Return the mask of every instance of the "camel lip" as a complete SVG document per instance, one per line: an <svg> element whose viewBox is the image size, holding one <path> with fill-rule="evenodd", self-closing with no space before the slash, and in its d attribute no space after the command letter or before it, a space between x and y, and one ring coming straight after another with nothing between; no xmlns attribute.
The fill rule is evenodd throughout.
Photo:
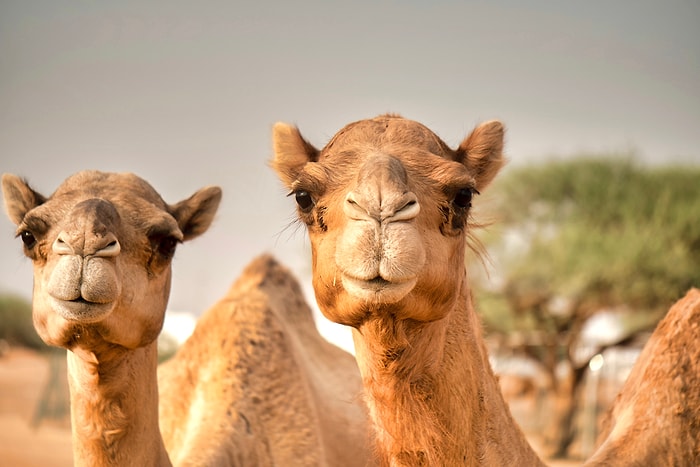
<svg viewBox="0 0 700 467"><path fill-rule="evenodd" d="M61 317L69 321L74 321L84 323L93 323L101 320L105 317L115 308L116 302L101 303L89 302L82 297L72 300L65 300L53 297L50 297L51 307Z"/></svg>
<svg viewBox="0 0 700 467"><path fill-rule="evenodd" d="M385 279L378 275L374 278L366 281L368 285L369 284L374 287L382 288L391 286L393 284L392 282Z"/></svg>
<svg viewBox="0 0 700 467"><path fill-rule="evenodd" d="M342 280L345 290L350 294L369 301L387 303L395 303L407 295L414 287L418 279L414 277L400 282L386 280L379 275L369 280L356 278L343 273Z"/></svg>
<svg viewBox="0 0 700 467"><path fill-rule="evenodd" d="M349 281L355 284L368 288L379 290L396 286L404 286L409 283L416 283L416 277L410 277L400 280L388 280L378 274L378 275L370 279L366 279L358 278L346 273L342 273L342 277L344 281Z"/></svg>

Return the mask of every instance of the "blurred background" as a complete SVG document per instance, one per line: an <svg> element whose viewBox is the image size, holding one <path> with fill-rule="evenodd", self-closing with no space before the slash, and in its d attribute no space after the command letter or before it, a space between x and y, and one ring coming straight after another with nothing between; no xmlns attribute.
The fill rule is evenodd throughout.
<svg viewBox="0 0 700 467"><path fill-rule="evenodd" d="M164 1L0 0L0 170L26 177L34 188L48 196L69 174L85 169L134 172L146 179L172 204L206 185L221 185L225 196L211 231L177 250L167 326L162 338L164 357L187 336L198 316L219 299L253 256L269 251L294 271L306 289L310 302L310 254L304 229L295 222L294 204L267 165L271 155L270 129L276 120L297 124L306 138L320 148L344 124L390 111L423 122L453 147L480 121L499 118L507 125L506 150L510 163L496 184L477 200L477 218L489 225L475 234L488 253L468 259L497 372L515 415L544 455L576 459L592 450L597 416L606 409L658 319L690 287L700 285L700 6L694 1L543 2L413 1ZM33 333L30 320L31 268L7 216L0 216L0 451L0 458L17 460L13 465L60 465L71 462L66 413L64 356L45 350ZM318 317L319 328L328 339L351 351L348 332Z"/></svg>

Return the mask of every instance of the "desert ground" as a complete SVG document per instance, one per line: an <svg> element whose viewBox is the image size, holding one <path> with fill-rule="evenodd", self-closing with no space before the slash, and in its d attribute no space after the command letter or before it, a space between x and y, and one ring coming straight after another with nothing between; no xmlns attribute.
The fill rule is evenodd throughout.
<svg viewBox="0 0 700 467"><path fill-rule="evenodd" d="M50 395L45 393L51 374L50 367L51 358L56 366L60 390L67 390L65 367L65 358L60 354L44 355L28 349L14 347L0 357L0 465L19 467L72 466L71 437L69 419L64 415L58 419L51 417L33 423L38 413L43 396Z"/></svg>
<svg viewBox="0 0 700 467"><path fill-rule="evenodd" d="M66 405L61 403L67 393L65 357L62 351L48 355L18 347L13 347L0 357L0 465L18 467L72 467L71 439L69 419ZM546 462L553 467L573 467L581 463L571 461ZM536 437L530 435L530 441L536 449L539 443ZM56 381L51 392L47 390L52 377Z"/></svg>

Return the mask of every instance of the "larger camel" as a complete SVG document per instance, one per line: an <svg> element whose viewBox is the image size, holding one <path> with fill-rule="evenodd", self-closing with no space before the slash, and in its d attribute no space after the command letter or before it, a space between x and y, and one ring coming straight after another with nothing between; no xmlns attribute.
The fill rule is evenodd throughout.
<svg viewBox="0 0 700 467"><path fill-rule="evenodd" d="M320 151L303 138L297 128L279 122L273 129L274 156L272 164L284 184L296 198L300 220L307 225L312 248L313 286L321 311L332 321L352 326L356 352L381 462L389 466L541 465L511 416L489 363L479 320L474 311L464 261L470 227L471 198L485 188L502 167L503 127L498 121L483 123L454 150L423 125L394 115L384 115L346 125Z"/></svg>
<svg viewBox="0 0 700 467"><path fill-rule="evenodd" d="M206 187L180 203L167 204L149 184L135 175L85 171L70 177L48 198L14 175L4 174L2 184L6 209L34 266L33 314L35 328L46 343L67 348L74 463L83 466L151 466L171 464L166 447L177 465L238 466L307 465L365 465L368 455L364 443L364 412L352 403L360 388L359 374L352 358L327 344L315 331L297 285L285 270L267 258L256 261L220 303L204 315L193 336L161 373L160 422L156 339L162 327L170 287L171 261L177 245L207 231L222 197L219 187ZM337 448L337 437L344 436L357 447L353 452Z"/></svg>

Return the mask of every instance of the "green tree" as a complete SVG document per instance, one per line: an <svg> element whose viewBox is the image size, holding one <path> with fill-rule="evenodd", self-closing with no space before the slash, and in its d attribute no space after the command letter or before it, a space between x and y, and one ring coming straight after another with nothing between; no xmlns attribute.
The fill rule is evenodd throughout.
<svg viewBox="0 0 700 467"><path fill-rule="evenodd" d="M689 288L700 284L700 167L641 167L623 158L582 158L511 169L493 188L499 228L492 228L492 238L484 238L498 268L491 281L484 279L478 296L487 328L491 333L508 334L516 331L520 334L518 350L538 361L550 376L553 389L567 400L551 432L550 447L555 456L565 456L576 434L573 423L577 398L590 357L581 359L576 353L584 323L601 310L627 310L631 329L618 340L625 340L636 331L652 328L673 302L681 297ZM563 363L570 369L565 381L558 379L555 369ZM601 344L600 351L619 342Z"/></svg>
<svg viewBox="0 0 700 467"><path fill-rule="evenodd" d="M43 351L48 348L39 337L34 329L32 321L32 311L30 302L23 298L12 294L0 294L0 340L3 340L12 345L19 345Z"/></svg>

